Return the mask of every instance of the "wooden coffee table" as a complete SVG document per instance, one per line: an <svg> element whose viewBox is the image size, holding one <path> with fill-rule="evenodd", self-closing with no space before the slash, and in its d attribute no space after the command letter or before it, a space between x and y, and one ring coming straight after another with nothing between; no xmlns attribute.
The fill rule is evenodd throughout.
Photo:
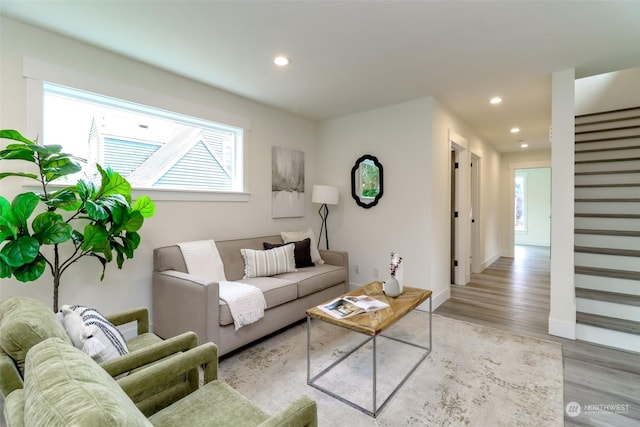
<svg viewBox="0 0 640 427"><path fill-rule="evenodd" d="M405 286L402 294L394 298L386 296L382 290L382 282L373 282L344 295L368 295L381 301L387 302L391 307L368 313L364 313L345 319L339 319L332 316L317 307L310 308L306 311L307 317L307 384L314 387L351 406L375 418L422 362L430 354L432 347L432 323L431 319L432 305L432 291ZM372 340L372 409L366 408L335 393L316 383L319 379L363 346ZM394 340L424 350L419 359L383 402L378 406L376 396L377 388L376 340L379 335L385 338ZM311 373L311 319L317 319L335 325L369 336L363 343L341 357L312 378ZM427 347L390 336L382 335L384 331L414 309L427 300L429 300L429 342Z"/></svg>

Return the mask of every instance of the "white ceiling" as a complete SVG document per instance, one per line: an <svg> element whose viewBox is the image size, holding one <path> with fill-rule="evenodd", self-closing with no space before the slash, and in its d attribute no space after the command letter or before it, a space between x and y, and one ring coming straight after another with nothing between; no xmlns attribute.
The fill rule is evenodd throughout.
<svg viewBox="0 0 640 427"><path fill-rule="evenodd" d="M549 148L551 72L575 67L577 78L640 66L640 0L626 1L403 1L399 0L307 1L195 1L103 0L81 1L0 1L0 13L60 33L225 90L315 120L332 118L432 95L479 132L481 136L504 152L520 150L517 140L525 140L532 149ZM281 70L271 62L275 54L290 56L292 64ZM488 99L497 94L505 100L500 106L489 106ZM515 125L523 130L516 137L508 132Z"/></svg>

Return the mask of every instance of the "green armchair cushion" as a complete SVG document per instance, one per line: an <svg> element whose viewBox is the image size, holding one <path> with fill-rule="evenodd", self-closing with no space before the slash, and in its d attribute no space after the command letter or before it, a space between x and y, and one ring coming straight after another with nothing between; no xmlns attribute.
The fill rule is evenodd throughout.
<svg viewBox="0 0 640 427"><path fill-rule="evenodd" d="M97 427L104 426L147 426L151 424L109 374L98 365L88 356L68 343L55 338L50 338L34 346L27 355L25 366L24 401L24 421L26 426L46 425L51 426L68 426L72 425Z"/></svg>
<svg viewBox="0 0 640 427"><path fill-rule="evenodd" d="M268 419L269 415L264 412L235 390L225 383L218 380L214 380L192 393L187 397L156 413L149 418L153 425L157 427L165 426L169 427L178 425L191 426L209 425L216 426L232 426L236 427L247 426L256 426Z"/></svg>
<svg viewBox="0 0 640 427"><path fill-rule="evenodd" d="M44 340L51 337L56 337L70 344L71 342L64 328L52 310L39 301L28 297L14 297L0 302L0 346L4 352L10 356L17 364L21 373L24 373L24 363L27 352L35 345Z"/></svg>

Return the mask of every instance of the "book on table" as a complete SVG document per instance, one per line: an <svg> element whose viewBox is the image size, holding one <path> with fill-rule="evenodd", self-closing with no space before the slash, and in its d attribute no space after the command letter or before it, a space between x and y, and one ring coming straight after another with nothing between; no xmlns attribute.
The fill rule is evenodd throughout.
<svg viewBox="0 0 640 427"><path fill-rule="evenodd" d="M366 295L360 295L358 296L344 296L336 299L327 304L322 304L318 306L320 309L334 317L343 319L354 316L361 313L375 311L389 307L389 304Z"/></svg>

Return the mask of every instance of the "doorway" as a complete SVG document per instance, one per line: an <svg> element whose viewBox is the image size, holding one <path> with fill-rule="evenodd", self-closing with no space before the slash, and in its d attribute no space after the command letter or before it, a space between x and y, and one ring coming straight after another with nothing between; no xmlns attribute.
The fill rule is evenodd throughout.
<svg viewBox="0 0 640 427"><path fill-rule="evenodd" d="M470 196L470 156L467 140L461 136L450 130L449 140L450 144L450 225L450 284L465 285L471 280L471 240L470 213L471 209Z"/></svg>
<svg viewBox="0 0 640 427"><path fill-rule="evenodd" d="M548 166L540 168L521 168L515 169L514 176L514 246L531 246L550 247L551 237L551 170Z"/></svg>

